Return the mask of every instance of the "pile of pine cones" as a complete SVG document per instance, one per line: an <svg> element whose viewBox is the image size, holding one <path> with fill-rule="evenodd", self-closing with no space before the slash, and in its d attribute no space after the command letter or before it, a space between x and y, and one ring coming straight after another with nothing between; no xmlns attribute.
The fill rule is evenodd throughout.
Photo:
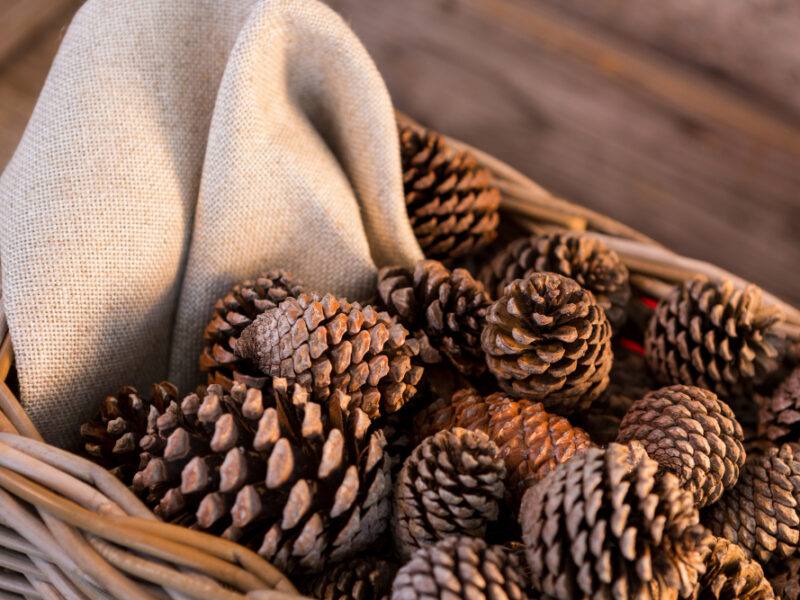
<svg viewBox="0 0 800 600"><path fill-rule="evenodd" d="M758 288L736 289L731 282L695 278L680 284L657 303L631 287L627 268L617 254L586 232L549 230L498 244L499 193L471 155L455 152L435 132L400 127L408 217L428 259L410 268L389 266L380 270L373 300L363 304L306 287L277 269L237 285L215 304L199 365L209 375L207 384L188 394L163 381L146 395L127 387L102 401L96 418L82 427L85 453L123 480L163 520L211 532L253 548L293 578L301 592L321 600L356 599L688 598L800 599L800 367L777 326L781 315L763 305Z"/></svg>

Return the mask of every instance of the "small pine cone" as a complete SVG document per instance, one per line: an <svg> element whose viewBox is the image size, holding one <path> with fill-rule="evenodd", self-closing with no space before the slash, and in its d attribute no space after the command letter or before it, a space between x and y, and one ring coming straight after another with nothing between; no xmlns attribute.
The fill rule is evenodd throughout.
<svg viewBox="0 0 800 600"><path fill-rule="evenodd" d="M716 502L725 490L731 488L736 482L745 459L742 429L731 409L712 392L691 386L674 385L651 392L633 404L621 423L617 441L624 444L634 440L642 443L649 456L664 469L676 474L683 487L693 493L696 506L700 508Z"/></svg>
<svg viewBox="0 0 800 600"><path fill-rule="evenodd" d="M396 411L415 395L424 368L417 363L419 344L396 319L371 307L340 300L329 293L322 298L301 294L260 315L242 333L236 345L236 354L253 361L264 374L274 377L282 377L299 384L311 391L316 400L326 400L335 389L349 395L354 406L358 406L371 418Z"/></svg>
<svg viewBox="0 0 800 600"><path fill-rule="evenodd" d="M448 401L440 400L432 404L420 413L415 421L419 430L431 434L446 428L457 427L484 432L498 445L508 473L508 489L518 500L527 488L541 479L559 465L592 445L590 438L583 430L572 426L566 418L547 413L542 404L526 400L518 400L496 393L484 398L474 390L466 389L458 392Z"/></svg>
<svg viewBox="0 0 800 600"><path fill-rule="evenodd" d="M767 576L776 596L782 600L800 600L800 557L794 557L779 561L772 561L766 565Z"/></svg>
<svg viewBox="0 0 800 600"><path fill-rule="evenodd" d="M645 337L646 356L651 369L659 381L664 385L675 384L693 385L713 391L723 399L750 395L753 387L761 383L778 368L778 355L771 327L782 318L777 311L763 306L761 289L751 285L743 291L736 289L730 280L717 282L698 276L675 287L658 305L650 321Z"/></svg>
<svg viewBox="0 0 800 600"><path fill-rule="evenodd" d="M98 413L92 421L83 424L79 430L85 452L93 461L110 470L126 484L130 484L140 462L140 453L139 442L155 424L155 420L165 409L171 403L178 400L178 389L167 381L152 386L150 398L142 398L134 387L122 387L115 396L108 396L100 404Z"/></svg>
<svg viewBox="0 0 800 600"><path fill-rule="evenodd" d="M221 384L229 391L235 381L243 383L249 387L263 388L269 379L251 364L235 354L236 343L243 330L259 315L276 306L288 297L297 298L303 291L302 286L293 280L290 275L281 270L274 270L263 274L255 280L249 280L234 286L230 292L216 302L214 309L214 315L204 331L205 347L199 362L201 370L208 372L208 384Z"/></svg>
<svg viewBox="0 0 800 600"><path fill-rule="evenodd" d="M298 579L297 584L299 589L308 596L320 600L389 600L392 582L399 568L398 564L370 556L361 556L349 561L336 565L319 575L310 578L306 577Z"/></svg>
<svg viewBox="0 0 800 600"><path fill-rule="evenodd" d="M505 466L495 443L483 432L454 428L438 433L422 441L405 462L395 485L392 529L398 556L407 561L416 549L448 536L463 534L480 537L485 537L487 524L498 519L501 500L505 493L504 479L506 474Z"/></svg>
<svg viewBox="0 0 800 600"><path fill-rule="evenodd" d="M763 564L773 556L780 558L792 556L800 547L800 461L790 445L784 444L780 448L774 447L761 454L753 454L748 456L738 482L734 487L724 493L717 503L713 504L704 512L703 519L713 534L738 544L750 555Z"/></svg>
<svg viewBox="0 0 800 600"><path fill-rule="evenodd" d="M490 546L477 537L455 536L446 538L432 545L418 549L410 560L398 572L392 587L392 600L429 600L437 598L452 600L525 600L527 587L522 568L516 554L508 552L500 546Z"/></svg>
<svg viewBox="0 0 800 600"><path fill-rule="evenodd" d="M482 335L482 344L489 369L496 377L502 389L514 396L541 401L546 409L563 415L587 408L606 388L613 359L611 344L611 328L603 311L590 293L580 287L574 280L552 273L535 273L524 279L516 280L508 285L503 296L491 305L487 314L487 323Z"/></svg>
<svg viewBox="0 0 800 600"><path fill-rule="evenodd" d="M773 600L775 596L772 587L765 577L761 565L747 557L744 551L739 546L719 537L713 537L710 546L710 552L706 560L706 571L701 577L697 590L693 596L693 600Z"/></svg>
<svg viewBox="0 0 800 600"><path fill-rule="evenodd" d="M359 409L344 411L351 401L339 391L334 392L325 406L310 401L308 392L298 385L288 389L284 379L274 379L274 399L264 398L262 391L236 382L229 394L217 383L170 404L156 420L154 429L142 438L140 445L143 450L141 468L133 479L133 490L165 521L208 531L250 546L281 569L292 573L315 572L369 548L387 528L391 510L391 482L383 432L370 432L370 419Z"/></svg>
<svg viewBox="0 0 800 600"><path fill-rule="evenodd" d="M759 429L765 437L775 442L800 441L800 367L796 367L792 372L777 388L771 397L764 400L759 415Z"/></svg>
<svg viewBox="0 0 800 600"><path fill-rule="evenodd" d="M503 295L505 287L514 280L524 278L535 272L553 272L575 280L582 287L592 292L598 303L603 309L614 330L618 331L625 322L627 308L631 295L628 270L617 254L600 241L578 232L567 231L543 234L513 241L482 270L479 277L490 294L497 298Z"/></svg>
<svg viewBox="0 0 800 600"><path fill-rule="evenodd" d="M606 449L592 448L560 466L525 493L520 512L520 519L528 564L532 571L533 583L548 595L560 598L670 598L677 591L681 597L688 597L696 585L708 551L708 532L702 527L690 493L682 490L676 477L669 472L655 478L658 464L648 458L641 444L634 442L627 446L613 443Z"/></svg>
<svg viewBox="0 0 800 600"><path fill-rule="evenodd" d="M486 368L480 338L485 321L486 312L490 302L482 284L474 279L466 269L450 270L438 261L427 260L418 262L412 272L400 267L392 267L381 269L378 276L378 291L384 305L391 314L397 315L403 324L412 331L423 330L432 346L451 361L462 374L479 374Z"/></svg>
<svg viewBox="0 0 800 600"><path fill-rule="evenodd" d="M452 153L439 134L429 130L421 131L411 127L401 126L399 131L406 207L410 221L418 242L427 258L445 261L472 254L496 238L499 218L500 193L492 185L492 176L488 170L479 167L475 158L467 152Z"/></svg>

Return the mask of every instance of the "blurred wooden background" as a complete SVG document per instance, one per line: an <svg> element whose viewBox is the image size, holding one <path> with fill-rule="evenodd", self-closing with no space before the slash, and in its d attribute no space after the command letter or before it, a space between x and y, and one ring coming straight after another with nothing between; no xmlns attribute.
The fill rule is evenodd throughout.
<svg viewBox="0 0 800 600"><path fill-rule="evenodd" d="M608 0L327 0L353 27L377 63L398 108L427 125L482 148L518 168L555 193L615 217L687 255L711 261L765 287L795 304L800 304L800 82L800 6L792 0L704 0L655 3ZM20 137L76 0L0 0L0 169L6 163Z"/></svg>

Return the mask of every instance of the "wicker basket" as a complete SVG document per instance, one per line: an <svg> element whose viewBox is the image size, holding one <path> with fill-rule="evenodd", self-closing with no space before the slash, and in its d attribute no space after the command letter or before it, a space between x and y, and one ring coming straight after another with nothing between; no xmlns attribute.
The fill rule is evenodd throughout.
<svg viewBox="0 0 800 600"><path fill-rule="evenodd" d="M0 596L10 597L84 599L206 598L211 599L286 598L300 595L288 579L273 566L248 549L218 537L158 521L145 505L112 475L87 460L44 443L5 381L13 366L13 351L0 304L0 449ZM739 287L748 283L710 264L679 256L641 234L613 220L552 195L506 164L461 142L447 138L454 150L470 150L494 175L501 192L504 217L533 232L561 229L581 230L601 239L618 253L631 271L631 285L652 297L661 297L676 283L696 274L729 278ZM786 317L781 329L792 339L800 340L800 311L765 292L765 302L779 307ZM419 128L414 122L399 114L402 122Z"/></svg>

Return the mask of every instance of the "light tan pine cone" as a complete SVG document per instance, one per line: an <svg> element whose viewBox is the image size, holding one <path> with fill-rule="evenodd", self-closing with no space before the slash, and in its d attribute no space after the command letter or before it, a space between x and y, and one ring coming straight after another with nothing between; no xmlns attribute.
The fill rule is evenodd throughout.
<svg viewBox="0 0 800 600"><path fill-rule="evenodd" d="M481 283L477 281L464 269L450 270L438 261L426 260L418 263L412 272L401 267L391 267L380 269L378 276L378 291L383 304L391 314L398 316L402 323L411 331L423 330L434 349L446 356L463 374L480 374L485 368L485 362L481 346L480 337L485 321L486 310L491 302Z"/></svg>
<svg viewBox="0 0 800 600"><path fill-rule="evenodd" d="M681 489L677 478L669 472L655 478L658 464L648 458L641 444L634 442L629 445L612 444L606 449L592 448L561 465L525 493L520 513L520 519L528 564L532 570L533 584L549 595L559 598L674 598L676 593L685 598L692 593L703 570L710 535L701 524L690 493Z"/></svg>
<svg viewBox="0 0 800 600"><path fill-rule="evenodd" d="M711 550L706 560L706 570L701 579L692 600L773 600L775 596L772 587L765 577L761 565L747 557L744 551L738 545L719 537L713 537L710 546Z"/></svg>
<svg viewBox="0 0 800 600"><path fill-rule="evenodd" d="M528 487L541 479L556 467L592 445L590 438L582 429L572 426L566 418L546 412L542 404L523 399L519 400L497 393L484 398L475 390L466 389L458 392L449 400L438 400L421 411L414 422L420 435L428 435L446 428L457 427L484 432L498 445L508 473L508 489L518 501Z"/></svg>
<svg viewBox="0 0 800 600"><path fill-rule="evenodd" d="M650 458L659 463L660 467L675 474L684 488L692 491L696 505L700 508L716 502L724 491L735 484L745 460L742 429L729 406L718 399L713 392L692 386L674 385L651 392L633 404L621 423L617 441L624 444L636 440L642 443Z"/></svg>
<svg viewBox="0 0 800 600"><path fill-rule="evenodd" d="M764 437L775 442L800 442L800 367L796 367L791 373L777 388L771 397L764 399L759 415L759 430Z"/></svg>
<svg viewBox="0 0 800 600"><path fill-rule="evenodd" d="M703 518L704 522L714 534L740 545L748 554L763 564L772 557L780 558L789 557L796 553L800 543L800 461L791 446L785 444L780 447L772 447L764 453L753 453L748 456L737 484L723 494L719 501L704 511Z"/></svg>
<svg viewBox="0 0 800 600"><path fill-rule="evenodd" d="M130 485L140 463L140 451L139 442L155 425L155 419L162 414L168 405L178 400L178 389L167 381L151 386L151 397L142 397L135 388L127 386L120 389L116 395L104 398L94 419L82 425L80 431L84 451L95 462L108 469L126 484Z"/></svg>
<svg viewBox="0 0 800 600"><path fill-rule="evenodd" d="M474 157L467 152L452 152L438 133L400 125L399 132L406 208L414 232L426 258L446 261L472 254L496 238L499 218L500 193L492 185L492 177L487 169L479 167Z"/></svg>
<svg viewBox="0 0 800 600"><path fill-rule="evenodd" d="M547 410L563 415L587 408L607 387L612 363L611 328L604 313L590 292L583 289L573 280L553 273L535 273L524 279L516 280L507 286L504 295L492 304L487 314L487 323L482 335L482 344L489 369L495 376L502 389L517 397L541 401Z"/></svg>
<svg viewBox="0 0 800 600"><path fill-rule="evenodd" d="M320 600L389 600L392 582L400 566L392 562L374 557L365 555L346 562L335 565L320 575L309 577L298 578L297 584L299 589L308 596Z"/></svg>
<svg viewBox="0 0 800 600"><path fill-rule="evenodd" d="M411 559L399 571L393 583L392 600L431 600L435 598L444 598L451 600L526 600L528 587L523 574L523 570L516 555L508 552L500 546L490 546L484 541L475 537L458 536L446 538L430 546L423 547L416 551Z"/></svg>
<svg viewBox="0 0 800 600"><path fill-rule="evenodd" d="M777 597L783 600L800 600L800 557L795 557L777 561L772 561L766 565L767 576Z"/></svg>
<svg viewBox="0 0 800 600"><path fill-rule="evenodd" d="M406 460L395 484L392 529L397 553L404 560L408 560L416 549L449 536L463 534L484 538L488 524L499 518L500 502L504 496L506 469L497 447L484 432L455 428L442 431L423 440Z"/></svg>
<svg viewBox="0 0 800 600"><path fill-rule="evenodd" d="M307 391L298 385L288 388L284 379L273 380L275 398L264 398L262 391L236 383L229 394L217 383L170 404L158 417L151 431L141 439L142 465L133 480L133 489L164 520L214 533L245 544L287 572L315 572L369 548L387 528L391 510L389 460L385 450L385 439L381 431L370 432L370 420L358 407L348 413L340 409L350 402L339 390L333 393L326 406L311 402Z"/></svg>
<svg viewBox="0 0 800 600"><path fill-rule="evenodd" d="M251 364L235 354L236 342L244 329L260 314L276 306L288 297L296 297L303 292L302 286L283 270L273 270L263 274L254 280L248 280L236 285L223 297L216 301L213 317L204 331L205 347L199 361L201 370L208 372L208 384L218 383L230 391L233 382L240 382L250 387L263 388L269 379Z"/></svg>
<svg viewBox="0 0 800 600"><path fill-rule="evenodd" d="M675 287L658 305L650 321L645 338L646 355L651 369L661 383L692 385L711 390L724 399L750 395L753 387L759 385L778 368L776 338L772 326L781 320L780 313L763 305L761 289L751 285L746 290L737 290L731 281L713 281L699 275Z"/></svg>
<svg viewBox="0 0 800 600"><path fill-rule="evenodd" d="M506 286L516 279L524 278L535 272L553 272L573 279L585 289L591 291L604 311L614 330L618 330L625 323L627 306L631 296L628 270L617 254L602 242L579 232L567 231L542 234L513 241L484 267L479 277L494 298L501 297Z"/></svg>
<svg viewBox="0 0 800 600"><path fill-rule="evenodd" d="M415 395L424 368L418 362L420 345L396 319L367 305L363 306L338 299L330 294L321 297L302 294L295 298L289 298L256 318L242 333L236 345L237 354L254 362L265 375L284 378L310 389L315 399L326 400L334 390L339 390L350 396L351 406L357 406L371 418L396 411Z"/></svg>

